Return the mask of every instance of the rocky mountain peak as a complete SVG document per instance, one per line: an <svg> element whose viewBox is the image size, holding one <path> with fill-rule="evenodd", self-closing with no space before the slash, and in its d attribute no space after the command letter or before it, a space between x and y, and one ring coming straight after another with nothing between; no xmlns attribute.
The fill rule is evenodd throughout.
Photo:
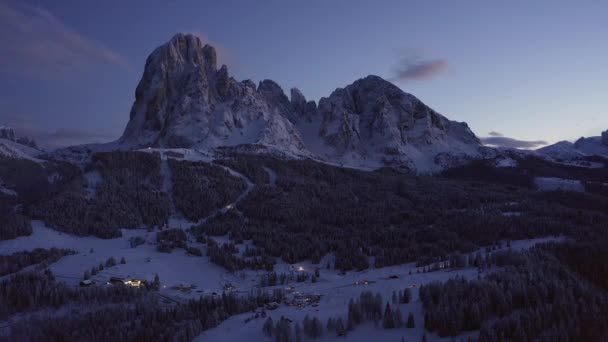
<svg viewBox="0 0 608 342"><path fill-rule="evenodd" d="M347 87L337 89L327 98L323 98L319 103L319 111L323 118L319 134L327 144L335 148L337 155L347 155L362 159L380 159L383 164L399 165L411 169L434 169L437 165L435 158L442 153L452 152L470 157L478 154L481 143L465 124L451 121L436 112L411 94L406 93L396 86L378 76L371 75L356 81Z"/></svg>
<svg viewBox="0 0 608 342"><path fill-rule="evenodd" d="M601 136L602 142L605 146L608 146L608 130L607 130L603 132L602 132Z"/></svg>
<svg viewBox="0 0 608 342"><path fill-rule="evenodd" d="M15 136L15 132L13 128L12 127L0 126L0 139L4 139L12 141L15 141L16 137Z"/></svg>
<svg viewBox="0 0 608 342"><path fill-rule="evenodd" d="M38 149L36 142L32 139L23 136L19 137L15 134L15 130L11 127L5 126L0 126L0 139L4 139L18 144L30 147L34 149ZM0 153L1 154L6 155L6 153Z"/></svg>
<svg viewBox="0 0 608 342"><path fill-rule="evenodd" d="M295 88L291 88L290 93L290 101L292 105L294 108L303 109L306 105L306 99L305 97L299 89L294 87Z"/></svg>
<svg viewBox="0 0 608 342"><path fill-rule="evenodd" d="M179 33L174 36L170 41L156 49L149 57L149 61L164 63L170 65L191 64L198 65L213 71L217 71L217 58L215 48L207 44L203 44L199 37L195 35Z"/></svg>
<svg viewBox="0 0 608 342"><path fill-rule="evenodd" d="M293 114L289 101L278 84L269 80L262 81L257 89L251 81L238 82L229 76L228 68L224 65L218 70L215 49L208 45L204 45L198 37L188 34L177 34L169 41L153 51L147 60L145 69L136 91L135 101L132 107L130 120L120 141L121 145L133 148L150 146L169 147L213 147L241 144L263 143L269 145L284 144L288 150L298 151L304 149L301 139L289 119Z"/></svg>
<svg viewBox="0 0 608 342"><path fill-rule="evenodd" d="M264 98L269 105L271 109L276 112L280 113L285 116L293 123L297 123L297 114L294 110L289 99L286 95L281 87L275 82L269 79L265 79L259 83L257 90L260 95Z"/></svg>
<svg viewBox="0 0 608 342"><path fill-rule="evenodd" d="M226 65L218 69L215 48L203 44L198 37L188 34L177 34L166 43L154 50L147 59L145 69L136 91L129 122L119 142L123 148L140 148L149 146L211 148L255 144L295 155L315 156L352 165L396 165L423 172L436 172L448 163L455 163L479 155L480 142L465 124L448 120L413 96L380 77L371 75L356 81L352 84L335 90L329 97L321 99L318 106L314 101L308 101L299 89L292 88L288 97L279 84L271 80L262 80L257 87L249 80L239 82L230 76Z"/></svg>

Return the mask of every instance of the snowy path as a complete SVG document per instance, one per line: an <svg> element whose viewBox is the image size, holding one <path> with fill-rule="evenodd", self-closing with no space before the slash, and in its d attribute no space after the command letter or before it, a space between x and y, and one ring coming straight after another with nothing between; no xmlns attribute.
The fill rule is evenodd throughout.
<svg viewBox="0 0 608 342"><path fill-rule="evenodd" d="M233 176L242 179L246 184L246 189L232 202L228 204L222 208L217 209L210 214L206 217L194 222L187 220L183 218L170 218L169 223L169 227L178 227L183 228L190 227L193 225L199 225L204 223L208 220L220 214L226 213L229 209L230 210L237 207L235 206L241 201L252 191L255 186L246 176L228 167L222 165L212 164L222 168L228 172ZM211 164L212 163L208 161L204 161L207 162Z"/></svg>
<svg viewBox="0 0 608 342"><path fill-rule="evenodd" d="M276 186L277 176L276 172L273 170L267 167L263 166L263 168L268 175L269 177L269 181L271 186Z"/></svg>
<svg viewBox="0 0 608 342"><path fill-rule="evenodd" d="M161 158L161 164L160 171L162 178L163 182L162 183L162 191L170 195L172 191L173 188L172 173L171 169L169 165L167 157L163 155Z"/></svg>

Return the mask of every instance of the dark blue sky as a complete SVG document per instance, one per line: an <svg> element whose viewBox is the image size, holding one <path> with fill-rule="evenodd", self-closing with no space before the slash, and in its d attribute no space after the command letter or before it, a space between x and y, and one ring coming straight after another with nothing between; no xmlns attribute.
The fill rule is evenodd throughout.
<svg viewBox="0 0 608 342"><path fill-rule="evenodd" d="M201 1L197 0L99 1L80 0L30 1L0 0L0 125L8 124L50 146L115 139L122 134L147 55L177 32L196 32L215 46L234 78L258 81L267 78L277 81L285 90L297 85L309 99L317 100L363 76L374 74L387 78L451 119L467 122L478 136L487 136L491 131L522 140L544 140L550 142L598 134L608 127L606 100L608 92L608 43L608 2L600 1L345 1Z"/></svg>

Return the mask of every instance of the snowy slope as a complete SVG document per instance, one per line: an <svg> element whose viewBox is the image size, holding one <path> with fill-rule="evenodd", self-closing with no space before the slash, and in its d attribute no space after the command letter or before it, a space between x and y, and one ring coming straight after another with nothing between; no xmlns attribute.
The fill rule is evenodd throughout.
<svg viewBox="0 0 608 342"><path fill-rule="evenodd" d="M33 235L0 242L0 255L8 255L19 251L54 247L75 250L76 254L66 256L49 266L58 280L76 286L82 279L84 272L112 257L118 261L124 256L126 263L107 268L91 278L102 286L112 277L151 279L158 273L161 281L160 294L177 302L198 297L202 294L221 293L228 282L235 286L238 293L246 295L259 284L260 278L266 272L246 270L231 274L224 269L210 262L208 257L196 257L188 255L181 248L169 254L156 251L155 234L143 229L137 230L122 230L123 236L115 239L102 239L91 237L80 237L58 232L46 227L43 222L33 221ZM380 268L373 268L360 272L350 272L342 274L335 270L321 269L318 282L291 283L299 293L319 293L322 297L318 306L292 307L282 305L276 310L267 312L276 321L281 315L300 322L306 314L318 317L324 324L329 317L345 317L349 300L367 290L381 293L385 301L390 302L392 291L411 287L413 294L413 302L399 305L404 318L410 311L415 315L416 328L386 330L367 323L359 326L345 338L349 341L368 341L372 337L380 341L400 341L402 336L407 340L419 340L423 333L423 311L418 295L419 286L434 281L443 281L456 276L472 279L478 276L478 269L470 267L454 270L443 270L418 274L414 262L402 265ZM201 334L195 341L244 341L261 342L270 340L262 335L263 318L258 318L245 323L245 319L253 317L254 313L246 313L232 317L218 326ZM287 272L300 269L307 273L317 267L309 262L289 264L279 261L276 267L277 272ZM558 236L538 239L511 241L511 249L522 250L543 242L560 241ZM129 243L129 237L140 236L147 240L144 244L131 249ZM346 340L325 333L319 341ZM451 339L439 339L436 335L427 333L429 341L448 341ZM356 281L368 280L370 285L355 285ZM204 246L191 241L190 245L200 247L205 255ZM328 254L320 264L327 263L333 256ZM398 275L399 279L391 279L390 275ZM183 291L184 286L192 289Z"/></svg>
<svg viewBox="0 0 608 342"><path fill-rule="evenodd" d="M282 305L277 309L266 313L276 322L282 316L301 323L306 315L320 319L324 326L328 318L342 317L346 322L348 303L351 298L358 298L361 292L370 291L381 294L384 301L391 303L392 290L401 290L408 287L412 290L413 298L412 302L398 305L404 318L410 311L414 315L416 324L414 329L399 328L387 330L368 322L358 326L345 337L337 337L333 334L325 332L318 341L357 341L366 342L371 340L386 341L419 341L424 333L424 315L421 301L418 296L419 286L435 281L444 281L457 276L472 280L478 276L477 268L450 269L418 274L414 262L404 265L372 269L360 272L349 272L343 275L333 270L322 269L317 283L300 283L292 284L297 292L323 295L317 306L293 307ZM232 317L215 328L204 332L195 340L199 342L210 341L234 342L239 341L264 342L272 340L262 334L262 328L265 318L254 318L253 312ZM562 240L557 236L537 239L514 241L511 246L512 250L525 250L539 243ZM279 264L279 272L281 267L290 267L297 270L301 266L304 271L314 269L314 265L306 263L291 265ZM452 337L440 338L435 334L427 333L427 340L432 341L452 341ZM476 336L476 331L458 336L457 341L461 337ZM369 281L369 285L356 285L355 282L365 280ZM391 279L390 275L398 275L398 279ZM253 318L250 322L245 322L247 318ZM328 261L324 259L321 264Z"/></svg>
<svg viewBox="0 0 608 342"><path fill-rule="evenodd" d="M461 164L469 160L482 157L481 144L465 123L450 121L427 106L412 95L408 94L389 82L377 76L368 76L332 93L330 97L321 99L319 103L319 118L301 126L311 137L305 140L317 154L326 159L348 165L374 167L388 165L400 167L421 173L431 173L438 172L447 167ZM318 123L318 133L314 135L314 129ZM320 144L315 140L321 138Z"/></svg>
<svg viewBox="0 0 608 342"><path fill-rule="evenodd" d="M6 139L0 139L0 156L11 158L22 159L26 159L37 162L41 162L43 161L37 158L43 153L41 151L36 149L29 146L23 145L13 141Z"/></svg>
<svg viewBox="0 0 608 342"><path fill-rule="evenodd" d="M583 137L579 139L574 143L566 141L561 141L555 144L541 148L535 151L538 155L559 161L572 161L590 156L602 156L608 158L608 130L603 132L601 136L591 137L585 138Z"/></svg>

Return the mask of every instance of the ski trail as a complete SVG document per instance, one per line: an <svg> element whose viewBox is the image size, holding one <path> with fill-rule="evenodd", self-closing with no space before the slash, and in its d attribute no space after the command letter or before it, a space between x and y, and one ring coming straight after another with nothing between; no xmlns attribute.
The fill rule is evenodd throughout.
<svg viewBox="0 0 608 342"><path fill-rule="evenodd" d="M162 186L161 190L166 193L170 195L172 191L173 186L172 175L172 171L169 165L167 156L161 155L161 164L160 171L162 178Z"/></svg>
<svg viewBox="0 0 608 342"><path fill-rule="evenodd" d="M268 175L269 177L269 181L271 186L276 186L277 175L275 171L271 169L264 166L262 167Z"/></svg>

